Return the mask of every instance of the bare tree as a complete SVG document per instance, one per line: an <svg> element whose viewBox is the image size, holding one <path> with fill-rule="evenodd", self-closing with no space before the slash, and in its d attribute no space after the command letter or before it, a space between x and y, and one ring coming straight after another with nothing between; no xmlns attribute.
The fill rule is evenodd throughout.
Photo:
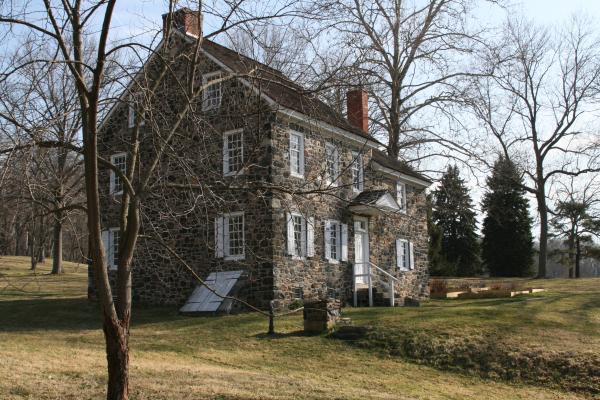
<svg viewBox="0 0 600 400"><path fill-rule="evenodd" d="M314 1L311 11L316 17L333 26L335 34L328 36L329 40L337 41L337 46L327 46L326 51L346 52L347 56L339 56L341 73L335 75L332 85L361 86L368 90L371 102L374 106L370 114L370 131L387 142L387 149L390 156L421 160L433 157L448 149L464 154L466 149L459 145L459 138L449 134L439 121L433 121L437 112L446 119L454 119L456 114L448 110L449 105L458 101L462 96L461 80L473 74L468 58L475 47L481 32L468 25L468 18L474 2L466 0L386 1L344 0ZM430 147L440 145L436 152Z"/></svg>
<svg viewBox="0 0 600 400"><path fill-rule="evenodd" d="M572 177L600 171L595 150L591 145L597 132L586 120L599 100L600 58L600 42L589 21L573 18L567 26L561 29L541 29L530 21L511 21L506 24L503 34L487 54L486 65L492 77L479 80L472 105L475 114L481 123L480 127L495 138L504 156L519 165L527 178L524 189L536 198L539 217L539 238L540 244L538 277L545 277L546 271L549 208L547 201L553 182L563 177ZM481 144L488 143L482 138Z"/></svg>
<svg viewBox="0 0 600 400"><path fill-rule="evenodd" d="M140 233L140 207L150 193L157 169L177 133L181 123L198 105L198 94L202 92L197 64L203 37L191 44L181 53L173 52L167 44L154 54L156 68L148 80L144 70L141 75L129 76L132 81L131 90L125 100L136 109L135 127L131 132L126 150L128 157L125 171L100 156L98 146L99 118L103 103L102 96L112 55L124 49L145 49L142 45L129 41L110 47L109 37L116 0L57 2L45 0L40 9L29 3L21 6L8 2L0 4L0 22L19 29L4 31L4 37L24 29L34 36L41 36L58 54L52 59L37 60L32 62L44 68L55 62L65 64L74 83L80 111L82 145L78 146L59 140L39 140L34 145L67 149L83 156L87 220L93 268L102 314L108 366L107 399L127 399L129 390L129 338L131 314L131 271L133 257ZM102 240L99 165L111 169L123 183L119 221L121 236L119 251L115 301L108 276L106 252ZM205 6L200 1L196 8L205 11L223 23L205 37L213 37L235 26L283 17L290 12L290 4L283 2L267 7L260 2L244 1ZM151 115L151 104L158 101L155 90L167 80L175 85L176 96L185 100L168 127L160 126L158 122L146 122L157 127L151 131L158 135L152 138L154 152L150 158L140 163L140 126L143 120L160 121L160 116ZM164 40L168 45L173 29L171 12L165 22ZM174 76L171 66L178 62L186 64L184 76ZM3 80L30 63L9 67L2 75ZM198 25L201 26L201 14L197 13ZM170 1L169 12L173 11L174 4ZM224 80L232 78L225 75Z"/></svg>
<svg viewBox="0 0 600 400"><path fill-rule="evenodd" d="M574 179L570 179L569 185L562 185L557 191L558 200L555 205L555 210L551 212L553 216L550 222L552 229L552 236L564 238L567 247L569 266L569 277L579 278L581 276L580 265L584 248L593 243L593 237L600 235L600 217L597 210L597 206L600 202L598 185L594 180L584 183L581 188Z"/></svg>

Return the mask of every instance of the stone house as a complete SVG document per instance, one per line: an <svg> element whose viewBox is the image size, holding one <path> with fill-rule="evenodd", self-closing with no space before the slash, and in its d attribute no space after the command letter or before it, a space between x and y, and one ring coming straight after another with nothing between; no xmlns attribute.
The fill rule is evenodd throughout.
<svg viewBox="0 0 600 400"><path fill-rule="evenodd" d="M125 169L130 131L136 127L141 132L142 165L154 155L157 141L176 125L176 136L160 159L159 173L142 207L144 238L159 234L201 278L218 271L243 271L236 295L263 309L274 299L276 308L286 306L298 299L336 298L347 303L398 305L406 300L428 297L427 234L425 191L431 182L404 163L385 155L382 144L368 134L368 98L361 88L347 92L347 119L278 71L209 40L201 40L199 56L194 65L202 95L197 99L185 99L180 92L181 77L190 72L191 53L196 52L201 31L196 13L184 8L173 14L173 31L166 45L173 60L168 73L157 86L158 62L151 56L140 73L105 118L100 130L99 147L102 156ZM148 304L182 304L197 285L189 271L152 240L142 239L137 247L133 269L133 300ZM119 199L124 187L116 175L106 168L99 176L103 211L103 236L109 257L109 273L114 275L119 245ZM154 96L140 108L145 89L151 86ZM187 100L195 104L185 116L178 114Z"/></svg>

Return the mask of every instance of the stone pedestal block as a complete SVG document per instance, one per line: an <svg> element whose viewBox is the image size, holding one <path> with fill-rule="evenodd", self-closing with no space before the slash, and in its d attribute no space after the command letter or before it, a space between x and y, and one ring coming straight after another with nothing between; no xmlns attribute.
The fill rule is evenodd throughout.
<svg viewBox="0 0 600 400"><path fill-rule="evenodd" d="M341 304L339 300L331 299L326 300L308 301L304 303L303 317L304 315L304 331L307 333L321 333L330 331L334 326L340 316Z"/></svg>

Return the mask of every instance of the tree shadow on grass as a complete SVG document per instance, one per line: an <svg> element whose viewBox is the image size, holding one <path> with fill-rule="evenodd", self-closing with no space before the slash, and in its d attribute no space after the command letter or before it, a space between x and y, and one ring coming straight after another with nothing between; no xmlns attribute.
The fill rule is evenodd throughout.
<svg viewBox="0 0 600 400"><path fill-rule="evenodd" d="M68 331L101 329L102 325L99 309L100 305L96 302L91 302L86 297L74 298L52 299L44 298L36 299L0 301L0 332L11 332L47 330L61 330ZM155 308L141 307L133 307L132 322L133 327L149 324L173 321L184 318L177 315L176 308L159 307Z"/></svg>
<svg viewBox="0 0 600 400"><path fill-rule="evenodd" d="M254 335L255 338L265 340L273 340L289 338L298 337L309 337L318 336L321 334L315 334L307 333L303 330L297 330L295 331L280 333L269 334L267 333L261 333Z"/></svg>

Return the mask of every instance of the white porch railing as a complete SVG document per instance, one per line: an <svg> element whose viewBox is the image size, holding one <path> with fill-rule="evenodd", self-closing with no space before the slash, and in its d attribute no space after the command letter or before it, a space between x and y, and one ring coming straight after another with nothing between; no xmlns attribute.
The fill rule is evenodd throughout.
<svg viewBox="0 0 600 400"><path fill-rule="evenodd" d="M390 306L395 306L395 282L399 281L399 279L395 277L388 272L369 261L361 263L355 263L353 270L353 298L354 306L357 307L357 280L360 278L367 277L369 307L373 307L373 269L377 273L381 273L390 279L388 288L390 299ZM357 274L358 266L367 265L366 272L367 273ZM360 269L364 271L364 267Z"/></svg>

